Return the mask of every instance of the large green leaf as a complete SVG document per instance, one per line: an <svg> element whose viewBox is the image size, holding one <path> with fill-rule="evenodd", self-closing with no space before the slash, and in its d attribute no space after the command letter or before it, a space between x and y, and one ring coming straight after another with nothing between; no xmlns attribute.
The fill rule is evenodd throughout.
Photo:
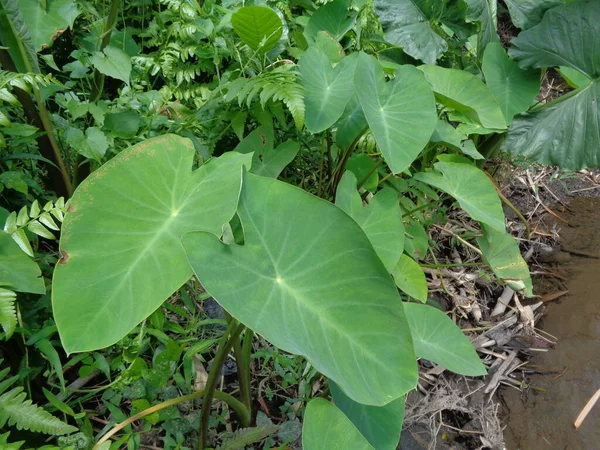
<svg viewBox="0 0 600 450"><path fill-rule="evenodd" d="M339 384L349 396L361 403L380 406L399 397L415 386L416 370L410 336L396 289L389 275L367 237L356 223L337 207L302 190L279 181L245 173L238 209L238 215L244 231L244 246L226 245L209 233L190 233L184 236L183 243L195 273L208 292L233 316L283 350L305 356L315 368Z"/></svg>
<svg viewBox="0 0 600 450"><path fill-rule="evenodd" d="M303 84L305 88L306 124L308 130L313 133L318 133L331 127L342 115L349 101L354 93L354 76L358 54L343 58L341 62L332 68L327 56L318 49L311 47L303 56L298 64Z"/></svg>
<svg viewBox="0 0 600 450"><path fill-rule="evenodd" d="M363 405L354 401L350 398L334 383L330 381L329 386L335 404L346 416L352 422L362 435L371 445L376 450L395 450L398 445L404 419L405 407L405 396L401 397L381 407Z"/></svg>
<svg viewBox="0 0 600 450"><path fill-rule="evenodd" d="M23 252L19 246L13 239L10 234L0 231L0 285L7 284L5 287L15 291L41 294L45 294L45 286L39 266L35 263L33 259Z"/></svg>
<svg viewBox="0 0 600 450"><path fill-rule="evenodd" d="M75 20L80 12L75 0L47 0L43 3L38 0L18 0L19 6L22 13L32 38L36 50L39 51L43 48L52 46L53 41L68 27L72 27Z"/></svg>
<svg viewBox="0 0 600 450"><path fill-rule="evenodd" d="M319 7L311 17L304 31L304 35L309 43L314 44L317 40L320 31L325 31L331 35L335 40L339 41L352 27L356 19L357 13L353 11L348 12L349 0L334 0Z"/></svg>
<svg viewBox="0 0 600 450"><path fill-rule="evenodd" d="M468 72L455 69L450 69L429 65L424 65L419 67L431 85L439 103L462 113L473 120L477 121L487 128L496 129L506 129L506 124L502 111L496 99L488 87L476 76Z"/></svg>
<svg viewBox="0 0 600 450"><path fill-rule="evenodd" d="M524 67L564 66L578 71L593 81L572 92L515 119L502 148L514 154L518 154L543 163L555 165L572 170L600 165L600 152L597 147L600 136L600 80L600 14L600 2L584 0L548 10L540 24L522 33L512 41L513 46L508 53Z"/></svg>
<svg viewBox="0 0 600 450"><path fill-rule="evenodd" d="M499 42L499 37L497 33L497 0L465 0L467 4L467 13L466 17L467 21L479 23L479 30L477 52L479 58L481 58L485 49L489 43L495 42Z"/></svg>
<svg viewBox="0 0 600 450"><path fill-rule="evenodd" d="M488 87L498 102L504 115L507 125L511 123L514 116L526 110L533 104L539 91L540 83L540 75L538 71L520 69L517 63L510 59L503 48L499 43L490 43L485 51L482 63L482 70Z"/></svg>
<svg viewBox="0 0 600 450"><path fill-rule="evenodd" d="M5 48L11 59L17 71L22 73L27 72L39 73L40 71L37 55L36 48L19 4L19 0L0 0L0 44ZM16 104L18 100L10 95ZM3 139L0 143L4 144Z"/></svg>
<svg viewBox="0 0 600 450"><path fill-rule="evenodd" d="M504 0L509 11L514 25L522 29L528 29L538 24L542 19L547 10L566 3L566 0Z"/></svg>
<svg viewBox="0 0 600 450"><path fill-rule="evenodd" d="M483 225L483 236L477 239L478 244L485 258L497 277L505 282L518 291L524 288L526 295L532 296L532 283L528 266L521 255L518 243L511 235Z"/></svg>
<svg viewBox="0 0 600 450"><path fill-rule="evenodd" d="M444 6L449 9L455 7L447 4L442 5L442 2L432 2L425 0L375 0L375 10L379 17L384 31L384 35L387 41L400 47L409 55L428 64L434 64L437 60L448 48L447 42L432 28L432 22L439 22L443 15Z"/></svg>
<svg viewBox="0 0 600 450"><path fill-rule="evenodd" d="M394 190L390 188L379 191L370 201L368 205L364 207L361 197L357 190L357 179L351 171L347 171L342 178L337 188L335 204L356 221L361 227L371 242L375 250L384 264L388 273L395 267L404 249L404 226L402 220L402 215L398 201L398 196Z"/></svg>
<svg viewBox="0 0 600 450"><path fill-rule="evenodd" d="M336 125L336 133L335 138L337 146L343 149L347 150L352 144L364 131L367 128L368 124L356 93L356 91L350 99L342 115Z"/></svg>
<svg viewBox="0 0 600 450"><path fill-rule="evenodd" d="M393 269L391 273L396 284L403 292L410 296L423 302L427 302L428 288L424 272L416 261L408 255L402 254L397 264Z"/></svg>
<svg viewBox="0 0 600 450"><path fill-rule="evenodd" d="M281 20L275 11L265 6L246 6L241 8L231 16L231 23L237 35L252 49L262 53L266 53L274 48L277 44L283 33L283 25Z"/></svg>
<svg viewBox="0 0 600 450"><path fill-rule="evenodd" d="M481 376L487 373L484 366L471 343L458 326L440 310L431 306L413 303L403 303L410 326L417 357L424 358L458 374L470 376Z"/></svg>
<svg viewBox="0 0 600 450"><path fill-rule="evenodd" d="M388 165L395 174L408 168L425 146L436 127L437 115L434 96L427 82L415 67L407 65L400 66L395 73L394 79L386 83L383 71L377 59L361 52L355 75L356 90L370 129Z"/></svg>
<svg viewBox="0 0 600 450"><path fill-rule="evenodd" d="M190 141L170 134L141 143L122 152L96 171L79 186L70 202L63 226L60 245L61 259L55 268L52 294L54 317L66 352L95 350L115 343L155 310L164 300L189 279L192 272L179 239L186 231L203 230L220 235L222 228L234 215L241 179L242 164L249 165L251 156L229 153L207 163L195 171L191 171L195 151Z"/></svg>
<svg viewBox="0 0 600 450"><path fill-rule="evenodd" d="M433 166L442 173L432 171L417 173L414 178L436 187L454 197L465 211L474 219L487 224L500 231L505 231L504 215L500 201L493 184L483 171L472 165L463 163L440 161Z"/></svg>
<svg viewBox="0 0 600 450"><path fill-rule="evenodd" d="M320 398L315 398L308 403L305 412L302 436L302 446L304 450L376 450L369 443L352 422L336 406L324 399Z"/></svg>

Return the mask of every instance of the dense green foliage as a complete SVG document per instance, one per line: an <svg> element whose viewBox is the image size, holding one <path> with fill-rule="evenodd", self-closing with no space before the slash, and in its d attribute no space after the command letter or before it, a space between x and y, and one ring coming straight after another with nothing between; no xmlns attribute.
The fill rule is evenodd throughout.
<svg viewBox="0 0 600 450"><path fill-rule="evenodd" d="M600 4L594 1L531 0L414 0L252 1L168 1L0 0L0 274L1 378L20 373L0 382L0 424L47 434L72 434L57 441L60 448L141 448L143 434L160 429L163 448L243 448L263 441L262 448L281 448L299 438L297 415L303 417L303 446L308 450L341 448L391 450L397 447L404 416L404 396L417 386L419 357L462 375L481 376L487 371L465 334L429 299L422 265L435 250L427 229L457 212L467 215L480 231L458 238L478 247L496 281L531 295L532 283L516 242L506 231L502 200L484 165L501 150L573 169L600 165L598 97ZM282 425L256 414L257 360L264 371L274 370L282 388L297 384L299 398L281 400ZM542 71L556 69L575 90L546 104L536 104ZM235 354L239 391L235 396L216 389L229 352ZM523 29L506 50L497 33L499 19ZM226 310L224 318L207 318L202 303L212 297ZM135 430L129 422L109 432L115 424L138 412L143 422ZM42 447L33 433L21 441L13 446ZM95 376L105 380L102 386L84 388ZM228 421L237 427L234 433L221 433ZM89 405L99 405L105 427ZM213 408L213 397L227 405L225 409ZM269 383L266 398L277 398ZM312 400L321 385L329 388ZM3 444L15 435L0 435ZM206 374L204 359L213 360Z"/></svg>

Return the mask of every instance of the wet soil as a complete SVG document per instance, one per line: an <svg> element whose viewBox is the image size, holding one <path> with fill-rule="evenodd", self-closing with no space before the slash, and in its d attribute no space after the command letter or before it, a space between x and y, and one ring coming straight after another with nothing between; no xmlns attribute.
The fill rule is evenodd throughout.
<svg viewBox="0 0 600 450"><path fill-rule="evenodd" d="M534 356L530 363L539 373L530 376L529 383L546 391L530 390L522 393L513 389L504 390L503 396L508 415L508 422L505 432L506 449L511 450L563 449L584 450L600 449L600 405L596 405L577 431L572 424L589 399L600 386L600 258L600 198L575 198L569 203L569 207L562 214L569 224L560 223L561 247L571 255L566 261L561 262L559 269L569 275L566 287L568 294L547 305L546 315L539 326L558 339L556 349Z"/></svg>

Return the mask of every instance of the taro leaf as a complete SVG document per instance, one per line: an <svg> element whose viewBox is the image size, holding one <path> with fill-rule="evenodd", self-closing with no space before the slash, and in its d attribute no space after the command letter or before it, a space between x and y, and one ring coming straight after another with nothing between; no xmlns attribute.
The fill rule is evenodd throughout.
<svg viewBox="0 0 600 450"><path fill-rule="evenodd" d="M130 56L120 49L108 45L102 52L96 52L92 55L91 60L92 65L101 73L110 77L121 80L128 84L132 68Z"/></svg>
<svg viewBox="0 0 600 450"><path fill-rule="evenodd" d="M474 219L489 225L499 231L505 231L504 215L499 197L493 184L483 171L470 164L440 161L433 165L441 173L432 171L418 173L413 177L418 180L434 186L452 196L458 201L461 207Z"/></svg>
<svg viewBox="0 0 600 450"><path fill-rule="evenodd" d="M405 407L405 397L401 397L383 406L379 407L363 405L352 400L334 383L330 381L329 386L335 404L346 416L352 422L362 435L371 445L376 450L395 450L398 445L404 419Z"/></svg>
<svg viewBox="0 0 600 450"><path fill-rule="evenodd" d="M7 283L6 287L12 290L20 292L28 292L38 294L45 294L45 286L39 266L35 263L33 259L23 252L19 246L8 233L0 230L0 284Z"/></svg>
<svg viewBox="0 0 600 450"><path fill-rule="evenodd" d="M471 119L480 122L484 127L494 129L506 129L506 123L501 109L493 94L485 84L473 74L460 70L443 68L438 66L424 65L419 67L431 85L436 95L437 101L445 106L460 112Z"/></svg>
<svg viewBox="0 0 600 450"><path fill-rule="evenodd" d="M522 33L512 41L513 48L508 53L524 67L566 66L578 71L593 81L553 101L515 119L502 148L514 154L518 154L546 164L557 165L565 169L573 170L600 165L600 152L597 147L600 134L600 80L600 39L600 2L584 0L549 10L540 24Z"/></svg>
<svg viewBox="0 0 600 450"><path fill-rule="evenodd" d="M465 0L467 4L467 13L466 18L468 22L479 22L479 32L477 50L477 54L479 58L482 58L484 50L490 42L500 42L497 32L497 0Z"/></svg>
<svg viewBox="0 0 600 450"><path fill-rule="evenodd" d="M524 70L519 68L518 64L510 59L503 48L499 43L490 43L485 50L482 63L482 70L488 87L498 102L503 113L507 124L511 123L514 116L528 109L535 100L540 88L539 72L534 70Z"/></svg>
<svg viewBox="0 0 600 450"><path fill-rule="evenodd" d="M237 212L245 234L244 246L226 245L210 233L188 233L183 238L183 243L194 271L205 288L230 314L283 350L305 356L315 368L339 384L350 397L363 404L382 405L402 395L415 386L417 373L410 337L397 292L383 264L366 236L357 224L337 207L298 188L276 180L245 173Z"/></svg>
<svg viewBox="0 0 600 450"><path fill-rule="evenodd" d="M333 404L322 398L315 398L308 403L305 412L302 437L302 446L304 450L378 450L373 447L344 413Z"/></svg>
<svg viewBox="0 0 600 450"><path fill-rule="evenodd" d="M392 81L386 83L383 71L377 59L361 52L356 70L355 79L356 90L370 129L388 165L393 173L399 173L409 167L427 143L436 127L437 115L434 96L427 82L414 66L405 65L398 68Z"/></svg>
<svg viewBox="0 0 600 450"><path fill-rule="evenodd" d="M229 153L208 162L195 171L191 171L195 151L190 141L173 135L165 135L136 145L120 153L86 179L78 188L70 201L63 225L60 245L61 261L55 267L52 295L54 317L66 352L92 351L114 344L157 308L170 295L191 277L192 271L180 241L181 235L190 230L203 230L220 235L223 225L231 219L235 211L241 178L241 166L250 164L250 155Z"/></svg>
<svg viewBox="0 0 600 450"><path fill-rule="evenodd" d="M343 48L339 42L332 35L326 31L318 31L317 38L314 47L320 51L327 56L328 60L332 63L338 63L344 58L345 54Z"/></svg>
<svg viewBox="0 0 600 450"><path fill-rule="evenodd" d="M303 56L299 62L299 69L305 89L306 125L308 130L313 133L318 133L329 128L341 117L348 103L354 92L354 74L358 55L354 54L345 58L332 69L331 64L325 54L312 46Z"/></svg>
<svg viewBox="0 0 600 450"><path fill-rule="evenodd" d="M428 289L425 274L417 262L409 256L404 253L397 264L391 272L394 280L398 288L408 295L423 302L427 302Z"/></svg>
<svg viewBox="0 0 600 450"><path fill-rule="evenodd" d="M561 66L557 68L557 69L560 74L563 78L570 86L574 88L578 88L588 84L591 80L584 75L580 72L570 67L566 66Z"/></svg>
<svg viewBox="0 0 600 450"><path fill-rule="evenodd" d="M461 133L445 120L439 120L437 124L436 129L430 139L431 142L444 144L448 147L459 151L475 159L485 159L477 150L472 140L469 140L467 136Z"/></svg>
<svg viewBox="0 0 600 450"><path fill-rule="evenodd" d="M488 373L470 341L456 324L440 310L431 306L413 303L403 303L414 341L416 357L424 358L458 374L470 376L481 376Z"/></svg>
<svg viewBox="0 0 600 450"><path fill-rule="evenodd" d="M347 150L352 144L364 131L367 128L368 124L356 93L354 93L350 99L342 115L336 125L336 143L338 147Z"/></svg>
<svg viewBox="0 0 600 450"><path fill-rule="evenodd" d="M72 27L75 20L80 12L75 0L48 0L44 2L37 0L18 0L19 6L32 39L36 50L39 51L46 47L50 47L56 38L68 27Z"/></svg>
<svg viewBox="0 0 600 450"><path fill-rule="evenodd" d="M547 10L560 5L565 4L568 0L504 0L506 5L508 8L512 21L515 26L522 29L528 29L538 24L542 19Z"/></svg>
<svg viewBox="0 0 600 450"><path fill-rule="evenodd" d="M295 157L299 149L299 143L289 140L274 148L274 137L272 127L264 125L258 128L248 135L235 149L236 152L244 154L253 153L252 166L251 172L266 177L277 178L283 170Z"/></svg>
<svg viewBox="0 0 600 450"><path fill-rule="evenodd" d="M521 255L517 241L508 233L498 231L492 228L482 225L483 237L477 238L477 242L486 260L497 277L505 282L518 291L524 288L526 295L532 296L532 283L528 266Z"/></svg>
<svg viewBox="0 0 600 450"><path fill-rule="evenodd" d="M362 182L368 176L362 187L371 192L375 192L377 189L379 181L379 177L376 168L376 164L374 160L367 155L363 153L353 154L348 160L346 169L354 174L358 182Z"/></svg>
<svg viewBox="0 0 600 450"><path fill-rule="evenodd" d="M328 32L335 40L339 41L353 26L357 15L357 12L348 12L349 0L335 0L319 7L311 17L304 31L304 35L309 44L314 44L318 38L319 32L324 31Z"/></svg>
<svg viewBox="0 0 600 450"><path fill-rule="evenodd" d="M454 30L457 24L464 20L464 13L462 5L457 2L440 1L434 2L427 0L375 0L375 10L381 21L385 39L389 42L402 48L405 53L428 64L433 64L448 48L447 41L436 32L441 22Z"/></svg>
<svg viewBox="0 0 600 450"><path fill-rule="evenodd" d="M277 44L283 33L283 24L277 13L270 8L263 6L246 6L241 8L231 16L231 23L237 35L253 50L258 51L264 54L273 49Z"/></svg>
<svg viewBox="0 0 600 450"><path fill-rule="evenodd" d="M398 196L392 188L381 190L372 198L367 206L363 207L361 196L357 190L357 179L351 171L346 171L337 188L335 204L357 222L366 234L389 274L396 265L404 248L404 226L402 220L402 216L398 201Z"/></svg>

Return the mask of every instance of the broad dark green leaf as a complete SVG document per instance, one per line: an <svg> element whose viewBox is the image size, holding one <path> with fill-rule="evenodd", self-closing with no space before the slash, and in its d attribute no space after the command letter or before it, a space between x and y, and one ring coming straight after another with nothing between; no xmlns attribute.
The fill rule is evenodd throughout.
<svg viewBox="0 0 600 450"><path fill-rule="evenodd" d="M506 129L506 123L501 109L496 99L488 87L476 76L468 72L455 69L450 69L429 65L424 65L419 67L433 88L438 102L463 114L471 119L480 123L484 127L492 129Z"/></svg>
<svg viewBox="0 0 600 450"><path fill-rule="evenodd" d="M499 43L490 43L487 47L483 56L482 69L488 87L498 102L503 113L507 124L511 123L514 116L526 110L534 103L540 87L540 75L538 71L520 69L517 63L510 59L503 48Z"/></svg>
<svg viewBox="0 0 600 450"><path fill-rule="evenodd" d="M504 0L509 11L514 25L522 29L528 29L538 24L542 19L545 12L549 9L566 3L568 0Z"/></svg>
<svg viewBox="0 0 600 450"><path fill-rule="evenodd" d="M319 7L311 17L305 29L304 34L309 44L315 43L318 37L319 32L324 31L328 32L335 40L339 41L353 26L357 15L356 11L348 11L349 4L349 0L334 0Z"/></svg>
<svg viewBox="0 0 600 450"><path fill-rule="evenodd" d="M356 90L370 129L390 169L396 174L405 170L417 157L429 140L437 124L437 115L434 96L427 82L415 67L406 65L397 69L394 79L386 83L383 71L377 59L361 52L356 70L355 79Z"/></svg>
<svg viewBox="0 0 600 450"><path fill-rule="evenodd" d="M553 101L515 119L502 149L547 164L558 165L565 169L578 170L584 167L595 167L600 165L600 152L597 147L600 136L600 106L598 101L600 94L600 41L600 2L583 0L548 10L540 24L522 33L513 40L509 54L523 66L537 68L558 65L576 70L593 81Z"/></svg>
<svg viewBox="0 0 600 450"><path fill-rule="evenodd" d="M600 2L593 0L582 0L549 10L540 24L528 30L521 32L511 43L509 54L522 67L540 68L558 66L568 66L581 72L591 79L596 79L600 77L600 22Z"/></svg>
<svg viewBox="0 0 600 450"><path fill-rule="evenodd" d="M347 150L351 146L355 139L359 137L363 131L367 128L368 124L361 106L360 102L356 93L354 93L350 99L342 115L336 125L336 136L335 134L336 144L341 148Z"/></svg>
<svg viewBox="0 0 600 450"><path fill-rule="evenodd" d="M261 53L266 53L274 48L277 44L283 33L283 25L281 20L275 11L265 6L246 6L241 8L231 16L231 23L237 35L252 49Z"/></svg>
<svg viewBox="0 0 600 450"><path fill-rule="evenodd" d="M7 283L6 287L14 291L41 294L45 294L45 286L39 266L35 263L33 259L26 254L13 239L10 234L0 231L0 284Z"/></svg>
<svg viewBox="0 0 600 450"><path fill-rule="evenodd" d="M303 56L298 64L303 84L305 88L306 124L308 130L313 133L318 133L331 127L342 115L349 101L354 93L354 76L358 55L354 54L345 58L333 69L326 55L312 46Z"/></svg>
<svg viewBox="0 0 600 450"><path fill-rule="evenodd" d="M423 302L427 302L428 290L427 283L424 272L416 261L406 254L402 254L398 262L391 272L396 285L407 295Z"/></svg>
<svg viewBox="0 0 600 450"><path fill-rule="evenodd" d="M181 235L190 230L205 230L220 236L223 225L231 219L235 211L241 178L241 166L250 164L250 155L229 153L208 162L195 171L191 171L195 151L190 141L171 135L151 139L123 151L91 175L79 186L70 202L63 226L60 247L61 259L55 268L52 295L54 315L64 348L68 353L94 350L114 344L157 308L170 295L191 277L192 271L180 241Z"/></svg>
<svg viewBox="0 0 600 450"><path fill-rule="evenodd" d="M352 400L334 383L330 381L329 386L335 404L346 416L375 450L395 450L398 445L404 419L405 407L405 396L401 397L381 407L363 405Z"/></svg>
<svg viewBox="0 0 600 450"><path fill-rule="evenodd" d="M354 174L358 182L366 180L362 186L366 190L373 192L377 190L379 182L379 177L376 166L376 162L366 154L362 153L354 153L348 160L346 169Z"/></svg>
<svg viewBox="0 0 600 450"><path fill-rule="evenodd" d="M366 234L389 274L396 265L404 248L404 226L396 192L390 188L382 190L372 197L368 205L363 207L363 203L360 195L357 190L357 179L351 171L346 171L337 188L335 204L356 221Z"/></svg>
<svg viewBox="0 0 600 450"><path fill-rule="evenodd" d="M461 330L448 316L438 309L431 306L413 303L404 303L405 311L409 322L417 357L424 358L458 374L470 376L481 376L487 373L485 368L469 339L465 336Z"/></svg>
<svg viewBox="0 0 600 450"><path fill-rule="evenodd" d="M432 28L432 21L439 21L441 14L436 9L435 2L424 0L375 0L375 10L379 17L384 31L384 35L387 41L402 48L405 53L428 64L434 64L437 60L448 48L447 41ZM449 8L456 7L443 2ZM442 2L436 2L441 6Z"/></svg>
<svg viewBox="0 0 600 450"><path fill-rule="evenodd" d="M483 171L473 165L453 162L440 161L433 165L439 172L432 171L417 173L414 178L438 188L452 196L458 201L461 207L474 219L487 224L499 231L505 231L504 215L500 200L493 184Z"/></svg>
<svg viewBox="0 0 600 450"><path fill-rule="evenodd" d="M481 59L484 51L488 44L494 42L500 42L497 32L497 0L465 0L467 4L467 13L466 18L468 22L477 22L479 25L479 31L477 51L479 59Z"/></svg>
<svg viewBox="0 0 600 450"><path fill-rule="evenodd" d="M517 241L509 233L498 231L484 225L482 225L483 237L477 238L477 242L486 260L497 277L505 282L515 290L518 291L525 288L526 295L532 296L532 283L528 266L522 257Z"/></svg>
<svg viewBox="0 0 600 450"><path fill-rule="evenodd" d="M212 234L199 232L185 234L183 243L194 271L205 288L230 314L283 350L305 356L316 369L339 384L350 397L363 404L382 405L399 397L415 386L416 370L410 337L397 291L387 271L360 227L339 208L300 189L276 180L245 173L238 208L238 215L244 231L244 246L226 245Z"/></svg>
<svg viewBox="0 0 600 450"><path fill-rule="evenodd" d="M72 27L75 20L80 12L75 0L47 0L43 3L38 0L18 0L19 6L22 13L32 38L35 47L38 52L45 47L50 47L59 34L63 32L66 28Z"/></svg>
<svg viewBox="0 0 600 450"><path fill-rule="evenodd" d="M345 414L333 404L322 398L315 398L308 403L305 412L302 436L302 445L304 450L375 450Z"/></svg>

